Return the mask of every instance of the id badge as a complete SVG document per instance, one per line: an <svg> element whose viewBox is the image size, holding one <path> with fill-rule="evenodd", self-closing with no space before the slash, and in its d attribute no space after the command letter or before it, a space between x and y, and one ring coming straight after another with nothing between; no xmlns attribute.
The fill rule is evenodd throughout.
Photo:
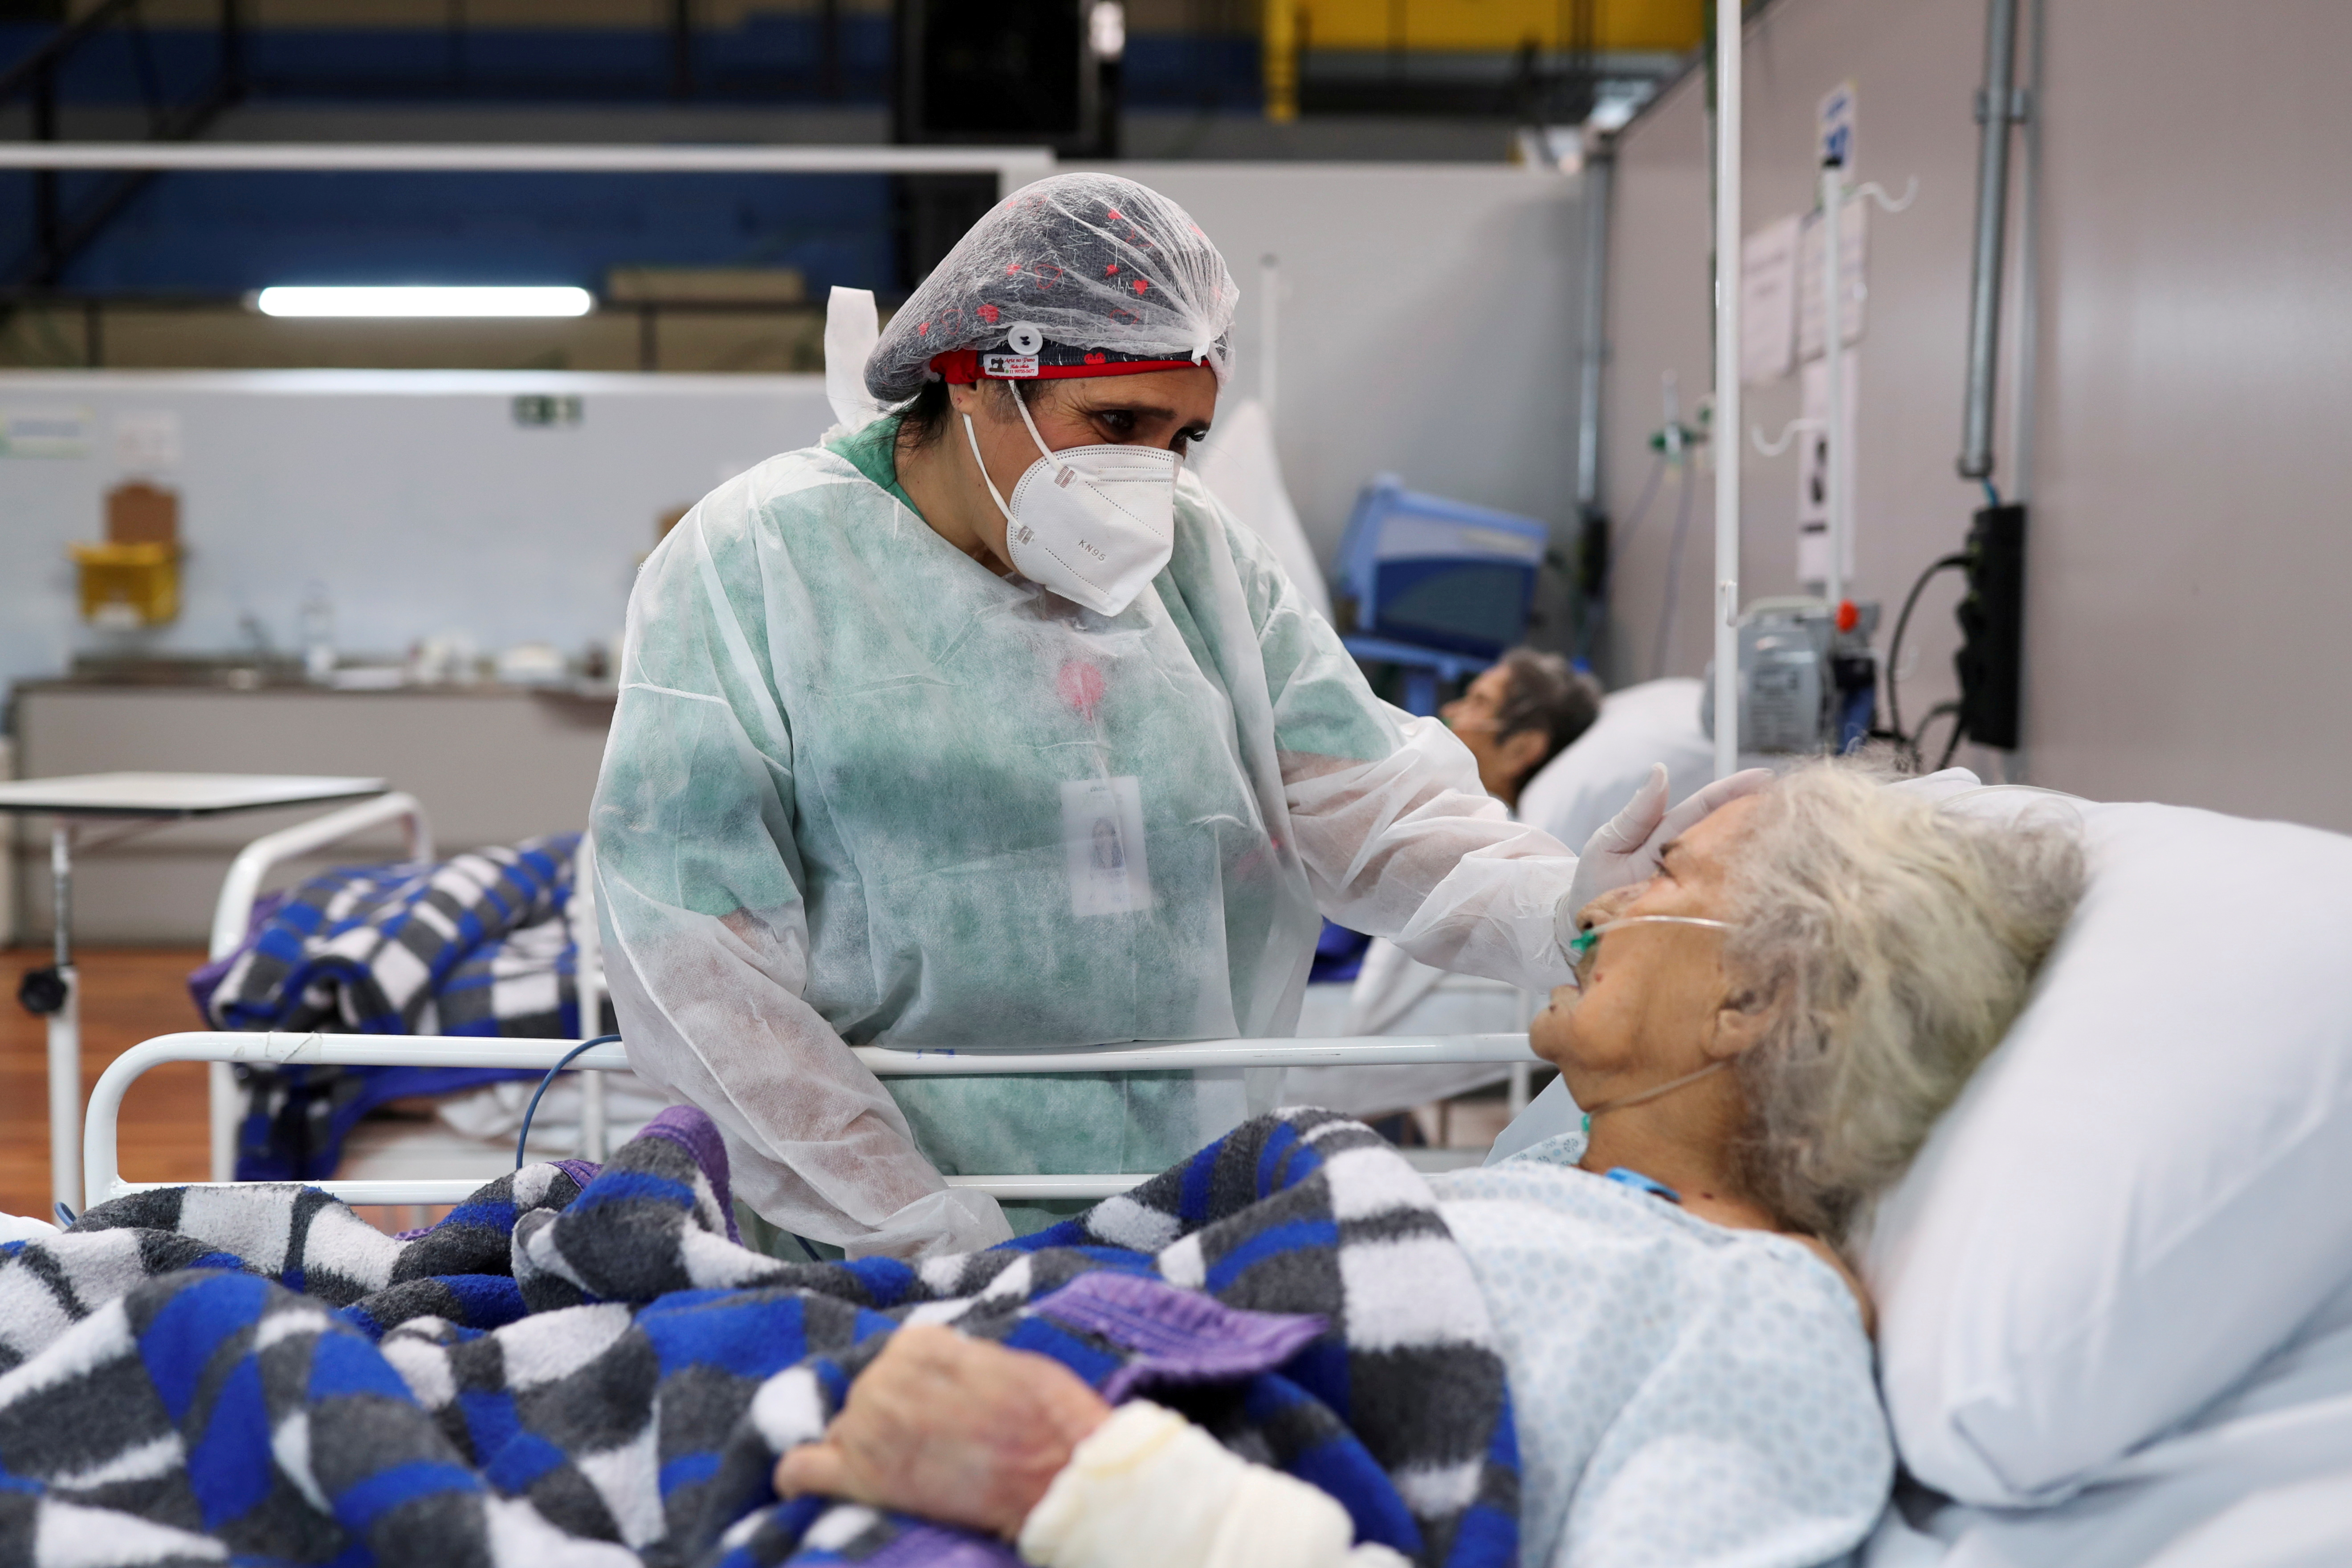
<svg viewBox="0 0 2352 1568"><path fill-rule="evenodd" d="M1135 776L1067 782L1060 787L1073 913L1081 916L1112 915L1145 910L1152 905L1139 781Z"/></svg>

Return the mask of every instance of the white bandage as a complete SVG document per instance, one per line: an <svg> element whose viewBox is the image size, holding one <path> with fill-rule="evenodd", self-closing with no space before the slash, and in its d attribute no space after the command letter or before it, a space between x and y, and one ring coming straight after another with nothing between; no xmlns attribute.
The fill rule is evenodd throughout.
<svg viewBox="0 0 2352 1568"><path fill-rule="evenodd" d="M1146 1401L1129 1402L1079 1446L1023 1525L1017 1545L1024 1560L1038 1568L1402 1568L1405 1559L1387 1548L1372 1544L1351 1548L1352 1524L1339 1502L1314 1487L1233 1454L1180 1415Z"/></svg>

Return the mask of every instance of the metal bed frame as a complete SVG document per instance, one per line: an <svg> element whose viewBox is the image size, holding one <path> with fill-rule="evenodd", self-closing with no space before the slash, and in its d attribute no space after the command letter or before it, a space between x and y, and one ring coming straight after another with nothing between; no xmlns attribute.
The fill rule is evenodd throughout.
<svg viewBox="0 0 2352 1568"><path fill-rule="evenodd" d="M83 1122L86 1202L93 1205L145 1187L192 1184L131 1184L121 1180L116 1147L121 1103L131 1082L152 1068L170 1060L209 1063L210 1184L232 1184L239 1104L232 1064L551 1068L581 1041L494 1037L185 1031L156 1037L131 1048L109 1067L92 1091ZM1243 1070L1249 1112L1270 1110L1278 1093L1275 1070L1290 1067L1535 1063L1525 1033L1455 1036L1244 1039L1122 1046L1030 1053L855 1047L855 1054L880 1078L1166 1070ZM410 860L431 861L435 843L425 807L411 795L394 792L253 840L234 859L216 902L208 955L216 962L243 944L257 896L272 868L388 824L401 824ZM579 1026L593 1038L604 994L591 839L583 834L574 860L574 887L567 913L573 928ZM947 1181L1007 1200L1099 1199L1126 1191L1148 1177L1121 1174L951 1176ZM352 1205L434 1205L461 1202L485 1179L476 1178L336 1180L309 1183ZM583 1072L583 1154L600 1163L609 1152L602 1074L629 1068L624 1047L605 1044L584 1050L570 1069ZM1514 1074L1513 1110L1525 1102L1526 1073Z"/></svg>
<svg viewBox="0 0 2352 1568"><path fill-rule="evenodd" d="M228 1064L351 1066L401 1065L549 1069L580 1042L476 1037L187 1031L152 1037L124 1053L107 1068L92 1092L84 1122L85 1194L92 1205L141 1190L199 1184L125 1182L121 1175L116 1144L121 1100L132 1082L157 1064L205 1060L225 1074ZM1493 1034L1455 1037L1249 1039L1122 1046L1040 1053L980 1052L855 1047L858 1058L881 1078L1022 1075L1084 1071L1267 1069L1292 1067L1532 1061L1526 1035ZM947 1183L1007 1200L1098 1199L1122 1193L1148 1179L1148 1174L950 1175ZM307 1182L349 1204L435 1205L458 1203L482 1184L478 1178ZM573 1064L582 1069L622 1070L629 1065L622 1045L591 1047ZM1272 1109L1251 1093L1252 1112Z"/></svg>

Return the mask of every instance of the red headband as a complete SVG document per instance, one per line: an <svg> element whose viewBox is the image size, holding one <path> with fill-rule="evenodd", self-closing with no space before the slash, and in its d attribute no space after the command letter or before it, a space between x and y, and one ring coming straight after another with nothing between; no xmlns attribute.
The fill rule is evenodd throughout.
<svg viewBox="0 0 2352 1568"><path fill-rule="evenodd" d="M1019 356L965 349L936 354L929 362L929 368L951 384L971 384L982 379L1013 380L1082 378L1121 375L1193 367L1198 362L1186 359L1108 361L1071 364L1043 364L1036 356Z"/></svg>

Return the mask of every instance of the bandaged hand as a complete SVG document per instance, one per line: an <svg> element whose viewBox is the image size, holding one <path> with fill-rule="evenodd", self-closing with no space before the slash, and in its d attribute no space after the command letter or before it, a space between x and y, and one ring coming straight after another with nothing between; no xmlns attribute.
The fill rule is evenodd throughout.
<svg viewBox="0 0 2352 1568"><path fill-rule="evenodd" d="M1334 1498L1301 1479L1241 1458L1173 1411L1139 1399L1127 1404L1075 1450L1072 1460L1034 1510L1017 1539L1020 1556L1034 1568L1410 1568L1406 1559L1384 1544L1353 1542L1354 1522Z"/></svg>
<svg viewBox="0 0 2352 1568"><path fill-rule="evenodd" d="M791 1450L778 1464L773 1481L780 1496L818 1494L912 1513L1013 1539L1081 1441L1109 1419L1113 1409L1073 1373L1051 1358L968 1337L939 1325L914 1325L897 1330L879 1356L859 1374L823 1440Z"/></svg>
<svg viewBox="0 0 2352 1568"><path fill-rule="evenodd" d="M902 1327L857 1379L823 1441L793 1449L778 1463L774 1485L782 1497L815 1493L985 1531L1016 1542L1023 1561L1040 1568L1409 1568L1405 1559L1380 1544L1353 1545L1350 1517L1332 1498L1303 1481L1235 1456L1180 1415L1139 1399L1114 1410L1059 1362L930 1325Z"/></svg>
<svg viewBox="0 0 2352 1568"><path fill-rule="evenodd" d="M1656 873L1662 847L1721 805L1763 789L1773 776L1768 769L1749 769L1711 783L1669 810L1668 769L1660 763L1624 808L1592 835L1582 849L1569 894L1556 908L1556 929L1562 949L1577 931L1578 915L1590 901L1615 889L1645 880Z"/></svg>

